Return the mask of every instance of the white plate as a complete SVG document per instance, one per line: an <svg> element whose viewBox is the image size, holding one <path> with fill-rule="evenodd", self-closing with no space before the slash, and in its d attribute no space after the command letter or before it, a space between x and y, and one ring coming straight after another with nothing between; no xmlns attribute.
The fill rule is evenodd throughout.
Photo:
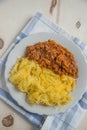
<svg viewBox="0 0 87 130"><path fill-rule="evenodd" d="M49 115L52 115L57 113L66 111L69 107L70 108L77 103L77 101L81 98L83 93L84 93L87 83L87 64L84 56L83 55L83 54L77 45L71 41L67 39L61 35L58 34L58 35L50 33L40 33L36 34L33 34L26 38L25 38L17 45L15 47L11 52L8 57L5 68L5 76L6 84L12 97L17 101L19 105L23 107L27 110L34 113ZM73 53L75 57L78 64L79 72L79 76L77 80L77 83L75 91L72 92L71 95L73 99L69 104L64 106L60 109L57 107L49 107L38 105L31 105L26 102L25 98L25 94L22 93L16 90L14 86L8 81L8 78L10 74L10 71L13 66L16 62L17 58L22 57L24 55L25 49L27 45L31 45L36 43L40 41L45 41L49 39L52 39L59 43L65 47Z"/></svg>

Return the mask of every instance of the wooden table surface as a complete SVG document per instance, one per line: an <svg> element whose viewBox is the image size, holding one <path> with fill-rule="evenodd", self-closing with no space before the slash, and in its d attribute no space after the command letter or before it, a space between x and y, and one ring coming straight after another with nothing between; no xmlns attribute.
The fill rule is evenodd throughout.
<svg viewBox="0 0 87 130"><path fill-rule="evenodd" d="M54 3L55 7L50 9L52 1L50 0L45 0L43 1L39 0L35 1L29 0L0 0L0 40L1 38L4 42L4 45L1 40L0 43L0 56L5 52L8 47L12 42L20 31L31 17L35 15L36 12L41 12L45 15L55 23L59 24L61 26L66 30L72 35L76 36L82 40L83 42L87 44L87 14L86 16L87 8L87 0L57 0L57 5L56 2L55 4L56 0L54 0ZM0 101L0 130L15 130L19 129L24 130L37 130L25 119L14 110L1 100ZM8 128L3 126L2 123L2 118L9 114L12 114L14 118L14 122L13 126ZM86 110L84 116L79 125L77 129L78 130L87 130L87 122L86 124L87 117L87 113Z"/></svg>

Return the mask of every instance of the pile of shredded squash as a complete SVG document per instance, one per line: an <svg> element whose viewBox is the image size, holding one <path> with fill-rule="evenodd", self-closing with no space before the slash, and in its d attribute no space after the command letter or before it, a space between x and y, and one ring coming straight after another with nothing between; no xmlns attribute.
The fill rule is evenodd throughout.
<svg viewBox="0 0 87 130"><path fill-rule="evenodd" d="M16 63L13 67L11 71L9 79L12 84L14 84L17 89L24 93L26 93L27 99L31 104L39 104L47 106L64 105L70 102L72 99L70 95L70 92L73 91L75 86L76 80L72 77L65 75L61 75L55 74L52 70L45 68L41 68L37 62L33 60L30 60L26 58L19 58Z"/></svg>

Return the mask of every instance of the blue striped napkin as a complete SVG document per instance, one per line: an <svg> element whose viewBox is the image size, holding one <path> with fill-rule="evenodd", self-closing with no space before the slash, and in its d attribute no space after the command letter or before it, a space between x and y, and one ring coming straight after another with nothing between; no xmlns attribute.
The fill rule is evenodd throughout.
<svg viewBox="0 0 87 130"><path fill-rule="evenodd" d="M14 101L10 95L6 87L5 81L4 78L4 72L6 59L11 50L13 49L15 45L19 43L20 41L21 40L31 34L39 32L49 32L58 34L60 33L69 39L74 41L75 45L76 43L84 53L85 56L87 56L87 46L83 43L77 38L72 36L63 29L57 25L56 25L49 20L40 13L37 13L28 23L25 27L20 33L15 40L0 59L0 98L12 107L17 111L22 114L25 118L40 130L75 130L77 127L81 119L84 115L87 108L87 92L85 92L81 100L71 109L70 109L64 113L57 114L54 116L49 116L45 117L40 115L31 113L25 110L25 109L18 105L16 101Z"/></svg>

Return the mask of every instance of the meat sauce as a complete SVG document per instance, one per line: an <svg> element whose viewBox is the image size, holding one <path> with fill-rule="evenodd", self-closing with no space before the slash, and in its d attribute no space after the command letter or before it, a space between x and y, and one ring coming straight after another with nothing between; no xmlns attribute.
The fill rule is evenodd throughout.
<svg viewBox="0 0 87 130"><path fill-rule="evenodd" d="M49 40L45 42L38 42L37 44L30 46L28 46L26 47L25 56L26 57L29 59L37 61L41 68L42 67L43 67L53 70L56 74L61 75L65 74L66 75L70 76L74 78L77 78L78 76L78 67L73 54L64 47L57 43L53 40Z"/></svg>

